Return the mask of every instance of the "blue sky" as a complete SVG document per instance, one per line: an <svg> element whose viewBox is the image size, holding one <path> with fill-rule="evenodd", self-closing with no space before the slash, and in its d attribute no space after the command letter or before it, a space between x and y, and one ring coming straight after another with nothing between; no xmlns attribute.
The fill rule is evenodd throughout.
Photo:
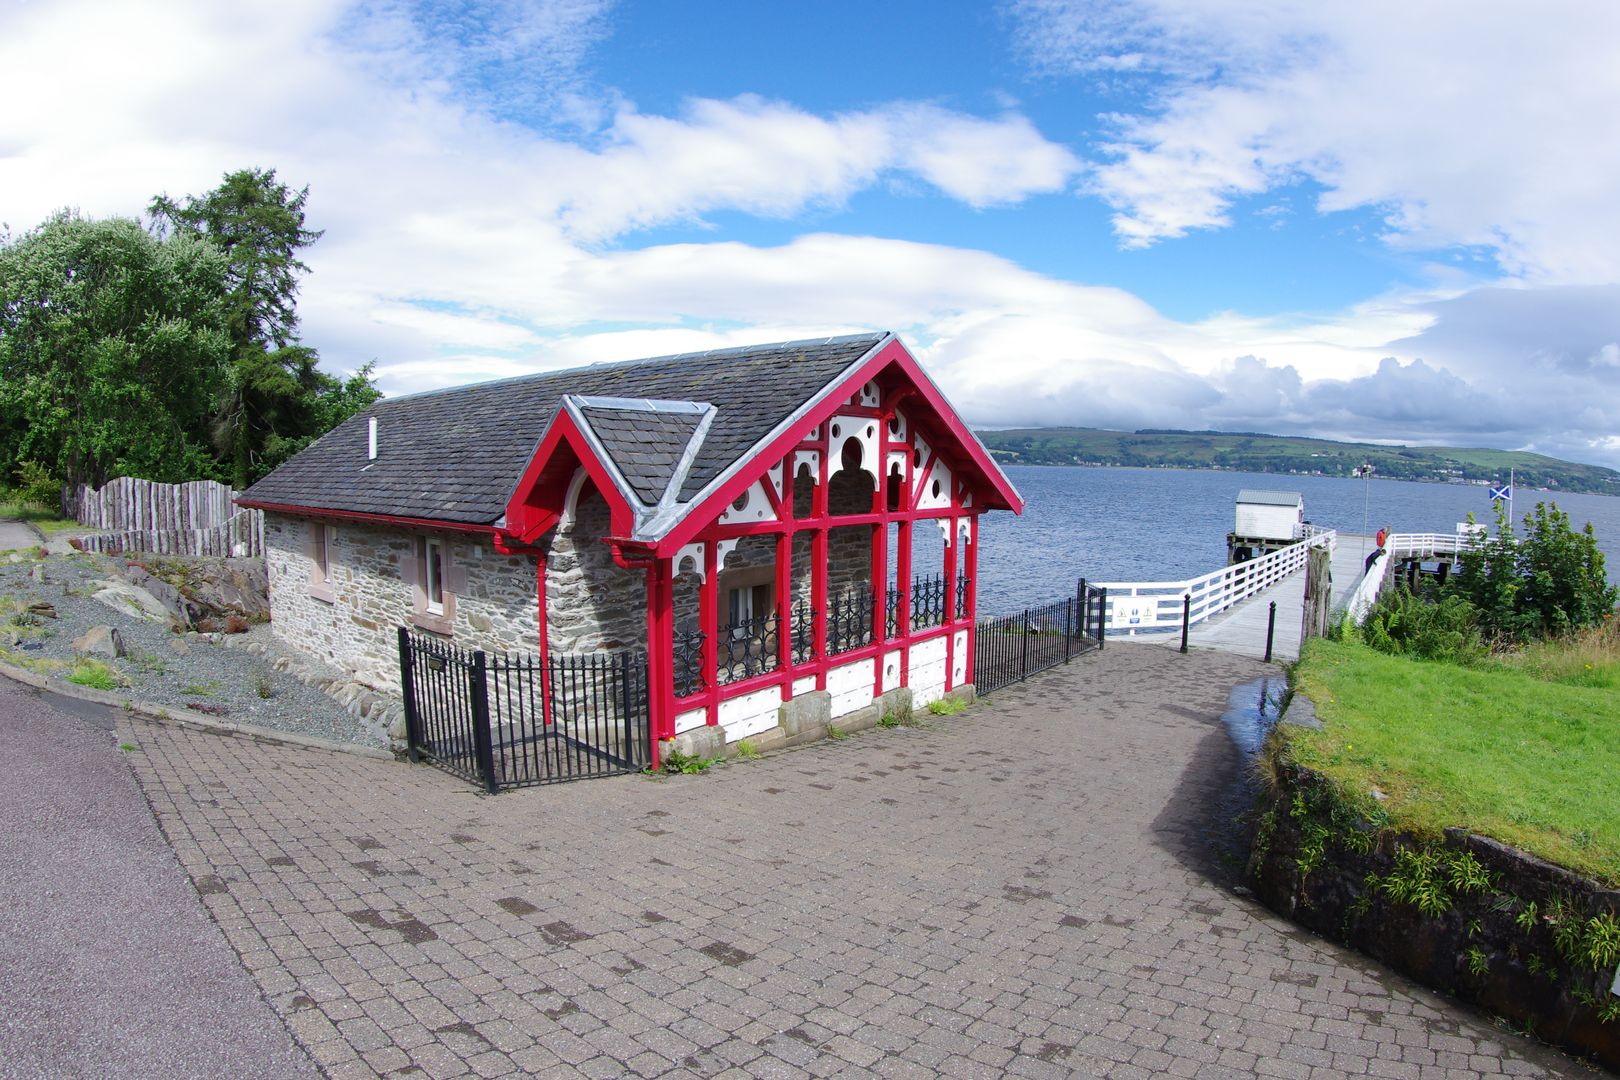
<svg viewBox="0 0 1620 1080"><path fill-rule="evenodd" d="M154 193L203 192L231 168L266 166L310 192L311 225L325 230L301 293L305 336L335 373L375 359L381 386L394 393L604 360L874 328L897 330L973 423L1219 428L1520 448L1620 467L1620 6L1582 2L1323 5L1315 0L1001 0L983 3L658 3L629 0L523 0L446 4L390 0L153 0L140 6L91 0L20 0L0 9L0 94L43 104L0 116L0 218L19 234L64 205L94 216L139 214Z"/></svg>

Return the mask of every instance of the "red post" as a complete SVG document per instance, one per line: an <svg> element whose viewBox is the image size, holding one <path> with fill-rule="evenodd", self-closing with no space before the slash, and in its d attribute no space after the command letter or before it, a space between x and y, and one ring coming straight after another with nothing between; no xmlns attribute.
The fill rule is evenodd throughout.
<svg viewBox="0 0 1620 1080"><path fill-rule="evenodd" d="M975 678L976 636L977 547L979 514L975 512L969 518L969 533L964 552L964 572L968 579L964 617L967 625L967 637L964 669L966 682L973 683Z"/></svg>
<svg viewBox="0 0 1620 1080"><path fill-rule="evenodd" d="M543 725L548 726L553 722L553 713L548 636L547 595L546 581L548 562L547 554L542 553L537 556L537 579L538 653L540 664L542 707Z"/></svg>
<svg viewBox="0 0 1620 1080"><path fill-rule="evenodd" d="M959 517L948 519L949 530L944 549L944 567L945 589L943 623L949 630L946 636L946 676L945 688L949 691L953 686L955 635L954 627L957 623L957 595L956 578L958 530Z"/></svg>
<svg viewBox="0 0 1620 1080"><path fill-rule="evenodd" d="M718 724L718 597L718 541L706 540L704 544L704 577L700 587L700 621L703 637L702 656L704 684L706 688L707 714L706 722L710 725Z"/></svg>

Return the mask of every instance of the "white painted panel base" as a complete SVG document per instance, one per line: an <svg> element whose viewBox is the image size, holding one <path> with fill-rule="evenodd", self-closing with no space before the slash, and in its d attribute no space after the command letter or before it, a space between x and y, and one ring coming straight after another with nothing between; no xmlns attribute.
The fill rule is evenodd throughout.
<svg viewBox="0 0 1620 1080"><path fill-rule="evenodd" d="M912 691L914 709L921 709L944 695L946 676L946 639L942 636L915 645L911 648L909 674L909 686Z"/></svg>
<svg viewBox="0 0 1620 1080"><path fill-rule="evenodd" d="M814 676L795 679L792 684L792 693L794 697L814 691L816 687L816 680Z"/></svg>
<svg viewBox="0 0 1620 1080"><path fill-rule="evenodd" d="M827 676L827 689L831 695L831 716L836 718L865 707L873 701L873 664L871 659L864 659L829 670Z"/></svg>
<svg viewBox="0 0 1620 1080"><path fill-rule="evenodd" d="M779 688L773 686L720 702L718 713L719 723L724 727L727 741L732 742L761 732L777 726L781 697Z"/></svg>
<svg viewBox="0 0 1620 1080"><path fill-rule="evenodd" d="M956 687L966 682L968 635L966 630L955 632L952 653L952 671L951 686Z"/></svg>
<svg viewBox="0 0 1620 1080"><path fill-rule="evenodd" d="M706 708L697 708L678 714L676 718L675 729L677 733L683 732L701 726L706 723Z"/></svg>
<svg viewBox="0 0 1620 1080"><path fill-rule="evenodd" d="M881 691L886 692L900 686L901 650L894 650L884 654L881 687Z"/></svg>

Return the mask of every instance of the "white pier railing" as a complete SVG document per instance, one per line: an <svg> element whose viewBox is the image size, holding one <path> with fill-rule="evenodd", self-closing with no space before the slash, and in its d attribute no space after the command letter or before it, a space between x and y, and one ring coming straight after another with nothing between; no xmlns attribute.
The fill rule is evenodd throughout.
<svg viewBox="0 0 1620 1080"><path fill-rule="evenodd" d="M1373 607L1389 577L1387 568L1390 560L1455 555L1466 548L1476 534L1483 533L1483 526L1460 524L1454 533L1392 533L1386 539L1385 556L1365 573L1345 602L1344 609L1353 622L1359 623Z"/></svg>
<svg viewBox="0 0 1620 1080"><path fill-rule="evenodd" d="M1268 588L1306 566L1309 548L1321 546L1333 551L1338 536L1331 530L1319 530L1297 543L1252 560L1234 564L1190 580L1162 582L1111 582L1094 584L1107 589L1109 608L1107 628L1109 634L1131 636L1138 634L1178 630L1182 625L1185 604L1188 624L1201 622Z"/></svg>

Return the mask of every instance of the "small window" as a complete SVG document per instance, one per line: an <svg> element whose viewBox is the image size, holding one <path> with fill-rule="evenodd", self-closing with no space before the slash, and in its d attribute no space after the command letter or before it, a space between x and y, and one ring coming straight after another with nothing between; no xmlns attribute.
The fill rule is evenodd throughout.
<svg viewBox="0 0 1620 1080"><path fill-rule="evenodd" d="M737 628L733 633L738 636L746 636L746 628L754 619L775 613L772 603L772 587L766 583L734 587L727 591L727 607L730 625Z"/></svg>
<svg viewBox="0 0 1620 1080"><path fill-rule="evenodd" d="M330 524L316 524L315 531L317 572L322 583L330 585L333 580L335 561L335 529Z"/></svg>
<svg viewBox="0 0 1620 1080"><path fill-rule="evenodd" d="M430 615L443 615L445 611L444 592L444 562L442 541L433 538L423 540L423 586L426 598L426 610Z"/></svg>

